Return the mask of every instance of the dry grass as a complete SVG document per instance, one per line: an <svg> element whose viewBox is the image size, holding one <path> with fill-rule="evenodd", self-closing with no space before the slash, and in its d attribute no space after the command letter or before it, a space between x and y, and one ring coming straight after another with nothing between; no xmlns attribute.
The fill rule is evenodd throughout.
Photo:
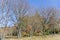
<svg viewBox="0 0 60 40"><path fill-rule="evenodd" d="M44 36L39 36L27 37L19 39L5 39L8 40L60 40L60 34L57 34L55 35Z"/></svg>

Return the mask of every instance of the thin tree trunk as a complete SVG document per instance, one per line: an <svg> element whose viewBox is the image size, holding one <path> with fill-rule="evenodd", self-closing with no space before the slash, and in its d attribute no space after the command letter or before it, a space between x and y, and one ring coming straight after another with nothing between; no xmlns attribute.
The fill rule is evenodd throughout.
<svg viewBox="0 0 60 40"><path fill-rule="evenodd" d="M18 38L21 38L22 34L21 36L21 28L19 28L18 33Z"/></svg>
<svg viewBox="0 0 60 40"><path fill-rule="evenodd" d="M34 32L34 26L32 26L32 28L30 32L30 36L33 36Z"/></svg>

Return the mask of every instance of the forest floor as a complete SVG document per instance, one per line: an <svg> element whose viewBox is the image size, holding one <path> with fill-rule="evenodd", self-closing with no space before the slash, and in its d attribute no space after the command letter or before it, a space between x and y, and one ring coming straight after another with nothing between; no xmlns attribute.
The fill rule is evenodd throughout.
<svg viewBox="0 0 60 40"><path fill-rule="evenodd" d="M54 34L56 35L52 35L40 36L36 36L30 37L26 37L19 39L5 39L8 40L60 40L60 34Z"/></svg>

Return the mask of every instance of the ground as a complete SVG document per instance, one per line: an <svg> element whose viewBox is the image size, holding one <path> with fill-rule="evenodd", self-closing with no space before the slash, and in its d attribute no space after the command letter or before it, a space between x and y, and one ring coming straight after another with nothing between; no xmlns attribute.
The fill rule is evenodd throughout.
<svg viewBox="0 0 60 40"><path fill-rule="evenodd" d="M44 36L36 36L30 37L26 37L19 39L5 39L8 40L60 40L60 34L56 34L54 35L50 35L46 36L48 35Z"/></svg>

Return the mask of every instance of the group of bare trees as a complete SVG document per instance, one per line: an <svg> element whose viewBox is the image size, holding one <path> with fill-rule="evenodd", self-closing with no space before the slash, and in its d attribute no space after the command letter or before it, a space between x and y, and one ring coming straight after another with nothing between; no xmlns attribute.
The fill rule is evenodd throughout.
<svg viewBox="0 0 60 40"><path fill-rule="evenodd" d="M17 33L18 38L22 37L23 34L24 36L23 31L25 34L29 34L29 36L37 35L46 34L52 34L60 32L60 30L57 29L59 29L58 26L59 28L58 23L59 25L57 17L58 16L57 14L58 12L56 11L59 11L55 8L50 8L38 10L35 9L34 11L29 9L31 8L30 7L28 3L28 0L18 0L18 4L17 2L15 2L17 0L13 1L15 0L11 1L13 0L10 1L14 2L14 5L12 2L13 5L10 5L9 2L10 0L2 0L2 3L0 5L0 11L2 15L1 17L0 15L0 24L3 24L6 28L8 25L8 23L12 21L14 26L16 27L17 31L13 31L16 33ZM31 13L35 15L28 15L26 14L31 14ZM29 11L33 11L33 13L31 12ZM11 24L12 24L12 23L11 22ZM30 25L30 26L29 27L29 25ZM12 31L12 30L11 29L11 31Z"/></svg>
<svg viewBox="0 0 60 40"><path fill-rule="evenodd" d="M16 22L17 26L18 32L18 37L22 36L21 35L21 28L24 24L23 19L25 16L25 15L28 11L28 5L27 1L22 0L18 0L18 2L15 1L17 0L1 0L0 9L0 15L1 13L0 18L0 24L3 28L4 25L4 27L8 27L10 21L10 24L13 24L13 26ZM13 4L13 2L14 2L14 3ZM10 3L11 3L11 4L10 5Z"/></svg>
<svg viewBox="0 0 60 40"><path fill-rule="evenodd" d="M18 35L20 39L21 36L24 35L24 34L22 34L22 32L25 32L25 34L29 34L29 36L33 36L33 35L46 35L46 34L55 34L55 33L59 33L60 32L59 28L60 29L58 24L58 19L57 18L58 15L56 15L57 14L57 9L56 8L48 8L48 9L43 9L44 10L38 11L38 10L35 10L35 12L34 15L30 15L30 16L26 15L25 14L28 10L27 9L25 13L23 13L24 11L23 11L22 14L20 13L20 15L17 17L17 15L16 16L17 18L19 19L17 20L17 27L18 27ZM29 32L27 32L29 28L32 28L29 30ZM27 27L28 26L28 29L26 29ZM16 14L18 14L17 12ZM30 25L29 27L28 25ZM15 11L16 12L16 11ZM24 15L23 14L24 14ZM22 17L21 17L22 16ZM24 28L25 28L25 29ZM23 31L24 30L24 31ZM25 36L26 36L26 35Z"/></svg>

